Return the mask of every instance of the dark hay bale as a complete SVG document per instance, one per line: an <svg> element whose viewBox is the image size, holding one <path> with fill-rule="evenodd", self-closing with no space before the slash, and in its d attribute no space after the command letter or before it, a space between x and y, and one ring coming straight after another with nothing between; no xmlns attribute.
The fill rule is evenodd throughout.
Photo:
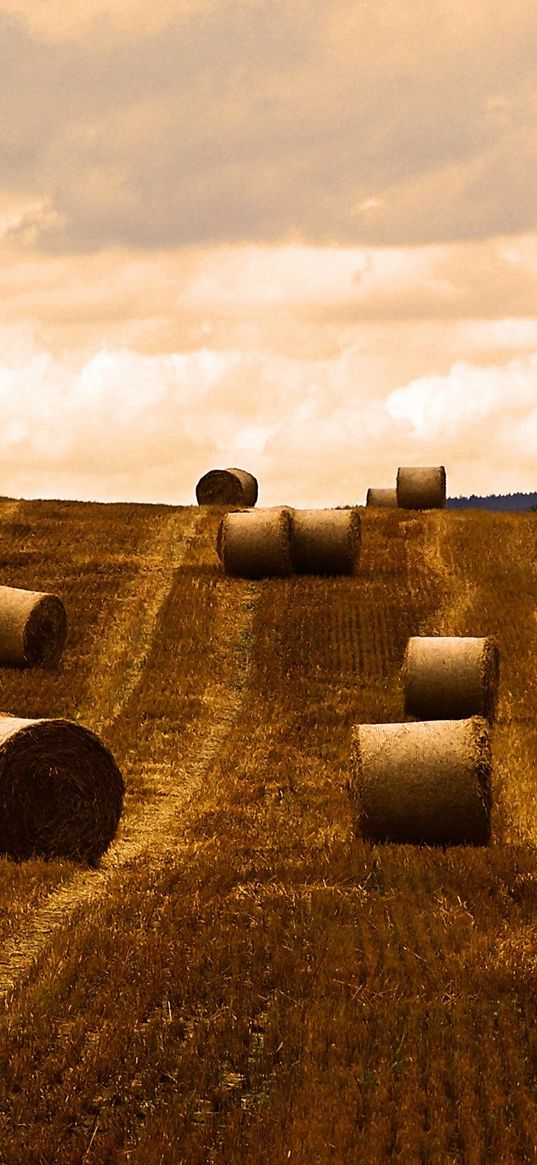
<svg viewBox="0 0 537 1165"><path fill-rule="evenodd" d="M345 510L331 509L291 510L291 549L293 569L298 573L325 575L349 575L354 572L359 555L361 532L359 513L355 507Z"/></svg>
<svg viewBox="0 0 537 1165"><path fill-rule="evenodd" d="M217 537L217 552L226 573L238 577L254 579L269 577L287 577L291 572L290 535L290 510L284 506L275 508L226 513L220 524Z"/></svg>
<svg viewBox="0 0 537 1165"><path fill-rule="evenodd" d="M397 492L395 488L368 488L366 498L366 507L397 508Z"/></svg>
<svg viewBox="0 0 537 1165"><path fill-rule="evenodd" d="M255 506L258 496L258 482L252 474L244 470L236 468L209 470L198 482L196 488L196 497L199 504L243 505L249 507Z"/></svg>
<svg viewBox="0 0 537 1165"><path fill-rule="evenodd" d="M54 595L0 585L0 665L20 667L39 666L47 668L57 666L62 655L67 633L67 619L64 606L60 598Z"/></svg>
<svg viewBox="0 0 537 1165"><path fill-rule="evenodd" d="M51 858L61 857L94 864L108 847L116 832L122 810L124 790L123 778L112 755L95 734L74 722L61 719L21 719L0 714L0 851L17 860L23 860L35 855Z"/></svg>
<svg viewBox="0 0 537 1165"><path fill-rule="evenodd" d="M397 503L400 508L413 509L421 509L444 508L446 504L446 471L444 466L437 467L403 467L398 469L396 491Z"/></svg>
<svg viewBox="0 0 537 1165"><path fill-rule="evenodd" d="M468 844L483 845L490 841L491 789L491 749L488 723L481 716L468 719L397 724L355 725L352 737L348 789L353 817L355 835L377 843L385 842L440 845Z"/></svg>
<svg viewBox="0 0 537 1165"><path fill-rule="evenodd" d="M495 715L498 695L499 675L499 648L491 638L434 636L409 638L402 667L405 715L412 716L419 720L462 719L477 715L492 721Z"/></svg>

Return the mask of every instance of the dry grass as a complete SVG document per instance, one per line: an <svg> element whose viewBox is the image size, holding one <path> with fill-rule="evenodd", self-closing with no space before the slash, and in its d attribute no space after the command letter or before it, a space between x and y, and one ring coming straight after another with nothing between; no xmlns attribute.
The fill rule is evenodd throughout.
<svg viewBox="0 0 537 1165"><path fill-rule="evenodd" d="M533 516L383 511L364 513L360 573L356 578L229 579L219 571L214 549L219 507L193 529L192 512L134 506L128 526L120 508L26 503L5 521L3 583L53 588L57 569L67 580L66 601L72 631L59 673L7 673L9 711L73 716L81 698L106 725L105 736L127 777L124 824L101 869L81 877L67 862L0 864L0 930L12 948L71 886L72 906L43 936L9 991L0 1030L0 1143L5 1165L103 1165L114 1162L136 1165L247 1165L325 1162L509 1162L534 1160L536 1139L535 1067L537 1055L535 929L537 817L534 776L536 629L533 613L537 525ZM345 785L352 723L398 720L402 710L401 664L409 635L494 635L502 656L502 683L492 743L499 783L490 848L375 847L353 839ZM114 659L116 702L91 679L107 624L117 616L118 595L124 610L124 639L134 649ZM146 856L154 827L155 860L120 849L149 806L175 798L178 813L147 818ZM137 593L159 583L160 604L145 625L142 648L136 653ZM156 549L158 523L169 520L188 530L170 572L168 552Z"/></svg>

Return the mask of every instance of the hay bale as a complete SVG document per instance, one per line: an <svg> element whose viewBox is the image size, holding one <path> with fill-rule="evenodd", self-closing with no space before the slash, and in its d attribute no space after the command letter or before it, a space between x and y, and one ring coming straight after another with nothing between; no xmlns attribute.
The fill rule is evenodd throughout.
<svg viewBox="0 0 537 1165"><path fill-rule="evenodd" d="M196 497L199 504L243 505L249 507L255 506L258 496L258 482L252 474L244 470L236 468L209 470L198 482L196 486Z"/></svg>
<svg viewBox="0 0 537 1165"><path fill-rule="evenodd" d="M451 719L462 719L476 715L492 720L495 714L498 694L499 672L499 648L491 638L438 636L434 637L411 637L408 641L402 668L405 714L420 720Z"/></svg>
<svg viewBox="0 0 537 1165"><path fill-rule="evenodd" d="M225 515L220 524L217 536L217 552L226 573L238 577L254 579L269 577L285 577L291 574L290 531L290 511L285 506L274 508L232 512Z"/></svg>
<svg viewBox="0 0 537 1165"><path fill-rule="evenodd" d="M109 845L116 832L122 809L124 789L123 779L111 753L91 731L71 721L60 719L24 719L0 714L0 851L19 861L38 854L47 858L62 857L94 864Z"/></svg>
<svg viewBox="0 0 537 1165"><path fill-rule="evenodd" d="M397 493L395 488L368 488L366 498L366 507L397 508Z"/></svg>
<svg viewBox="0 0 537 1165"><path fill-rule="evenodd" d="M444 466L436 467L403 467L398 469L396 489L397 504L400 508L411 509L421 509L444 508L446 504L446 472Z"/></svg>
<svg viewBox="0 0 537 1165"><path fill-rule="evenodd" d="M67 619L64 606L60 598L51 594L4 586L0 586L0 666L26 667L30 666L55 667L59 663L67 634Z"/></svg>
<svg viewBox="0 0 537 1165"><path fill-rule="evenodd" d="M385 842L444 845L459 844L483 845L490 841L491 787L491 750L488 724L481 716L462 720L358 725L353 731L348 789L353 813L353 826L356 834L373 842Z"/></svg>
<svg viewBox="0 0 537 1165"><path fill-rule="evenodd" d="M324 575L353 574L359 556L361 531L359 514L356 508L342 510L334 509L322 510L318 509L304 510L296 509L291 512L291 549L293 569L298 573Z"/></svg>

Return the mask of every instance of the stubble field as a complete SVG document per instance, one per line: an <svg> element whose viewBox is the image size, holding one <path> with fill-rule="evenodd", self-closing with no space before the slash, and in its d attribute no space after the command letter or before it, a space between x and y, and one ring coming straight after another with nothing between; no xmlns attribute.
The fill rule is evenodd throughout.
<svg viewBox="0 0 537 1165"><path fill-rule="evenodd" d="M71 628L58 672L0 670L1 710L23 716L67 716L100 733L123 771L127 792L119 835L94 871L63 861L0 862L0 1162L4 1165L270 1165L379 1162L486 1163L537 1160L537 930L536 608L537 515L454 511L362 511L362 558L355 578L242 581L223 576L214 550L220 508L0 501L0 583L60 593ZM493 845L486 848L373 847L353 838L346 787L349 734L353 723L401 720L400 667L408 635L435 634L495 635L501 649L501 692L493 738L495 797Z"/></svg>

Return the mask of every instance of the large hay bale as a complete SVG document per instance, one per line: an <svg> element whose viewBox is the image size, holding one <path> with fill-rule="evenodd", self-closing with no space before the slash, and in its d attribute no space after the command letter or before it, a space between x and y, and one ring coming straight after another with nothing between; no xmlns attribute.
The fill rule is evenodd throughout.
<svg viewBox="0 0 537 1165"><path fill-rule="evenodd" d="M408 641L402 668L405 713L419 720L462 719L476 715L492 720L495 714L498 694L499 672L499 648L490 637L424 637L411 637Z"/></svg>
<svg viewBox="0 0 537 1165"><path fill-rule="evenodd" d="M255 477L247 471L235 468L209 470L196 484L196 497L199 504L243 505L249 507L255 506L258 496L258 483Z"/></svg>
<svg viewBox="0 0 537 1165"><path fill-rule="evenodd" d="M57 666L61 657L67 633L67 619L64 606L60 598L51 594L4 586L0 586L0 665L20 667L36 666L49 667Z"/></svg>
<svg viewBox="0 0 537 1165"><path fill-rule="evenodd" d="M290 531L290 511L285 506L276 508L234 512L226 514L220 523L217 538L217 551L226 573L234 576L253 579L288 576L291 572Z"/></svg>
<svg viewBox="0 0 537 1165"><path fill-rule="evenodd" d="M24 719L0 714L0 851L20 861L38 854L47 858L62 857L94 864L109 845L116 832L122 809L124 789L123 778L112 755L95 734L78 724L64 719Z"/></svg>
<svg viewBox="0 0 537 1165"><path fill-rule="evenodd" d="M481 716L462 720L358 725L353 730L348 788L353 814L353 825L356 835L374 842L450 845L455 844L483 845L490 841L491 787L491 750L488 724Z"/></svg>
<svg viewBox="0 0 537 1165"><path fill-rule="evenodd" d="M422 509L443 508L446 504L446 471L444 466L436 467L402 467L398 469L396 489L397 504L400 508L411 509Z"/></svg>
<svg viewBox="0 0 537 1165"><path fill-rule="evenodd" d="M366 498L366 507L397 508L397 492L395 488L368 488Z"/></svg>
<svg viewBox="0 0 537 1165"><path fill-rule="evenodd" d="M309 509L305 510L295 509L291 511L291 551L293 568L296 572L321 575L333 575L352 574L359 556L361 531L359 514L356 508L348 509Z"/></svg>

